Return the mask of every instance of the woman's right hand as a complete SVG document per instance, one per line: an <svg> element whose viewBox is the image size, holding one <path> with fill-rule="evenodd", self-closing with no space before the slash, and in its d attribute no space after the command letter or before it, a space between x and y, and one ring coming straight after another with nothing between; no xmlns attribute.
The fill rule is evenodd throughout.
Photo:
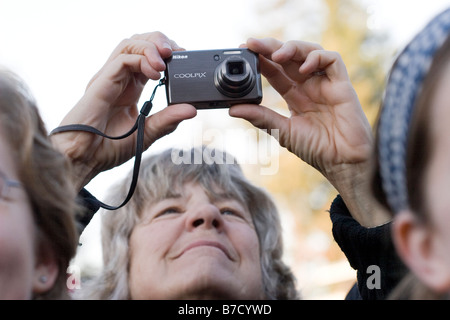
<svg viewBox="0 0 450 320"><path fill-rule="evenodd" d="M164 60L172 55L172 52L182 50L176 43L160 32L138 34L121 42L112 53L104 65L94 76L89 83L82 98L63 119L59 126L74 124L82 124L94 127L110 136L119 136L129 131L134 124L139 114L138 102L142 92L148 80L159 80L161 72L165 70ZM117 166L132 158L135 154L135 134L123 140L110 140L91 133L75 131L53 134L52 140L56 147L71 160L74 168L74 179L76 186L80 189L99 173ZM197 111L193 106L186 104L169 106L147 118L145 123L144 150L161 137L175 130L179 123L186 119L194 118Z"/></svg>

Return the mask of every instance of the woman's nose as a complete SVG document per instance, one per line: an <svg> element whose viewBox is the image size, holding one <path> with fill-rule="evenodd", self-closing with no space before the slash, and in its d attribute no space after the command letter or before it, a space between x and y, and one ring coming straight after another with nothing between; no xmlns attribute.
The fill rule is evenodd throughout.
<svg viewBox="0 0 450 320"><path fill-rule="evenodd" d="M187 225L191 229L202 228L206 228L206 229L210 228L219 229L223 226L223 222L220 210L215 205L211 204L202 204L191 211L188 217Z"/></svg>

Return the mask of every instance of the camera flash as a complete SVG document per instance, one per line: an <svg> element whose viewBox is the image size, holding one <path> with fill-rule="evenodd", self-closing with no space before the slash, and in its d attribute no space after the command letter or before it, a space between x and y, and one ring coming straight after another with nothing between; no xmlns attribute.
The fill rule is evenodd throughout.
<svg viewBox="0 0 450 320"><path fill-rule="evenodd" d="M232 51L224 51L224 54L227 55L235 55L243 53L239 50L234 50Z"/></svg>

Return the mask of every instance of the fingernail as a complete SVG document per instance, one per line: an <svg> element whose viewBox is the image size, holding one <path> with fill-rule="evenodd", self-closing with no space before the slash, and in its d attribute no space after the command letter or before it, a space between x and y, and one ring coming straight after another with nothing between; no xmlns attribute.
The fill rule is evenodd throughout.
<svg viewBox="0 0 450 320"><path fill-rule="evenodd" d="M163 48L165 48L171 50L172 50L172 48L170 44L166 42L163 43Z"/></svg>
<svg viewBox="0 0 450 320"><path fill-rule="evenodd" d="M181 49L179 45L174 41L172 41L173 48L176 50Z"/></svg>

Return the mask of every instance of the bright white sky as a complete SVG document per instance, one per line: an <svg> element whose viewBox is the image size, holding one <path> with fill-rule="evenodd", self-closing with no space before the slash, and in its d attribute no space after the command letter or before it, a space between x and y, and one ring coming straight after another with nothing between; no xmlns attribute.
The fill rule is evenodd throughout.
<svg viewBox="0 0 450 320"><path fill-rule="evenodd" d="M236 47L252 35L252 30L264 30L264 25L260 27L261 21L255 18L254 8L263 1L275 2L273 0L229 0L222 2L207 0L173 0L167 1L145 0L75 0L0 0L0 65L6 66L19 74L28 84L37 100L43 117L49 130L57 127L62 118L81 96L89 80L102 65L115 47L121 40L134 34L158 30L163 32L182 46L189 50L227 48ZM360 0L371 4L368 9L372 16L369 23L371 27L383 31L388 30L394 42L399 48L436 13L450 5L450 0ZM153 150L164 147L184 136L183 129L188 130L202 125L202 116L208 117L208 121L218 121L218 126L231 125L233 120L229 118L225 110L216 110L212 112L204 111L195 119L181 125L178 131L153 146ZM158 89L154 112L166 106L164 87ZM154 86L150 81L142 98L146 100ZM312 1L304 1L304 6ZM103 192L101 188L96 194ZM238 154L242 150L235 150Z"/></svg>
<svg viewBox="0 0 450 320"><path fill-rule="evenodd" d="M20 75L29 86L38 103L40 110L49 130L56 128L63 117L82 95L89 80L103 64L116 45L123 39L138 33L160 30L186 49L212 49L237 47L257 30L262 22L254 18L254 4L272 0L229 0L225 1L197 0L129 0L125 1L111 0L0 0L0 65L6 66ZM368 26L381 31L388 30L394 44L400 48L433 16L450 5L450 0L361 0L371 4L368 10L372 15ZM223 128L233 128L232 123L225 110L208 111L187 123L180 126L174 134L161 140L149 149L155 150L178 143L182 137L190 137L193 129L202 126L202 116L208 116L208 122ZM114 175L107 171L92 182L87 188L101 199ZM164 88L159 88L155 101L155 111L166 106ZM154 86L150 82L142 98L146 100ZM130 161L119 171L126 172L133 166ZM240 153L234 149L232 153Z"/></svg>
<svg viewBox="0 0 450 320"><path fill-rule="evenodd" d="M65 0L0 0L0 65L6 65L21 75L29 85L38 102L49 129L56 127L62 118L81 96L89 79L102 65L113 49L121 40L134 34L158 30L164 33L187 49L205 49L235 47L245 41L253 30L258 30L252 10L256 4L266 0L228 0L219 6L216 1L204 0L173 0L167 1L145 0L129 0L125 1L111 0ZM360 0L372 3L369 10L373 13L370 25L381 30L387 30L400 47L437 12L450 5L450 0Z"/></svg>

